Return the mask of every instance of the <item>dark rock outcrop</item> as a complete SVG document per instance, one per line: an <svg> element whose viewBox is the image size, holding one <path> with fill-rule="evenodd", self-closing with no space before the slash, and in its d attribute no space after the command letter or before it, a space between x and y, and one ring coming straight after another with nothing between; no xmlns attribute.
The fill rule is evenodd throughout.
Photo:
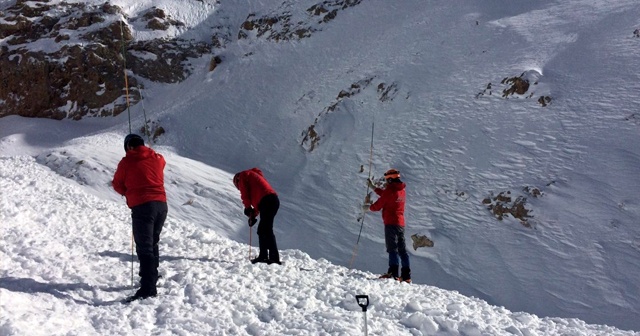
<svg viewBox="0 0 640 336"><path fill-rule="evenodd" d="M141 100L138 88L139 78L143 77L157 82L172 83L184 80L192 71L187 60L209 52L210 46L204 43L174 39L160 39L145 41L134 41L126 16L119 7L106 2L98 6L92 6L82 3L60 3L53 6L47 0L33 1L20 0L0 14L4 23L0 23L0 57L0 117L11 115L60 119L68 118L79 119L85 116L114 116L126 110L127 104L134 104ZM184 25L166 16L162 10L155 7L139 19L148 21L147 26L153 26L151 21L156 20L164 27Z"/></svg>

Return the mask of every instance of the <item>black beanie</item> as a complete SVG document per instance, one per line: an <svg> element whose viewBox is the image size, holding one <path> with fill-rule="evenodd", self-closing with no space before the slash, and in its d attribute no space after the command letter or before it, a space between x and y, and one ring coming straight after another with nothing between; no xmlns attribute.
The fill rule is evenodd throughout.
<svg viewBox="0 0 640 336"><path fill-rule="evenodd" d="M124 148L125 152L127 151L127 147L132 146L130 147L134 147L134 148L139 146L144 145L144 141L142 137L136 134L130 134L125 137L124 142Z"/></svg>

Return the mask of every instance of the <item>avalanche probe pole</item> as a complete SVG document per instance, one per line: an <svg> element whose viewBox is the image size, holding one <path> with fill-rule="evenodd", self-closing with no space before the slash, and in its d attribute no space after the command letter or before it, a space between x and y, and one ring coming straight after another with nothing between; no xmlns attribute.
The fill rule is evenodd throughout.
<svg viewBox="0 0 640 336"><path fill-rule="evenodd" d="M367 324L367 313L366 315L367 308L369 304L369 300L368 295L356 295L356 299L359 306L361 307L364 314L364 335L366 336L368 335Z"/></svg>
<svg viewBox="0 0 640 336"><path fill-rule="evenodd" d="M351 259L349 264L349 268L351 269L357 253L358 246L362 231L366 214L366 212L363 208L362 212L362 216L361 225L356 244L355 244ZM371 179L371 172L372 162L373 148L374 126L374 122L372 122L371 140L370 149L369 168L368 177L368 181ZM366 195L369 195L369 181L367 185Z"/></svg>
<svg viewBox="0 0 640 336"><path fill-rule="evenodd" d="M125 44L124 33L124 29L123 24L124 18L123 16L123 21L120 21L121 39L122 48L123 66L123 71L125 83L125 94L128 114L129 134L133 133L132 132L131 122L130 103L129 96L127 71L126 60ZM134 242L133 227L132 225L131 246L131 287L134 288Z"/></svg>
<svg viewBox="0 0 640 336"><path fill-rule="evenodd" d="M249 260L251 260L252 248L252 228L253 227L249 226L249 233L250 231L249 240Z"/></svg>

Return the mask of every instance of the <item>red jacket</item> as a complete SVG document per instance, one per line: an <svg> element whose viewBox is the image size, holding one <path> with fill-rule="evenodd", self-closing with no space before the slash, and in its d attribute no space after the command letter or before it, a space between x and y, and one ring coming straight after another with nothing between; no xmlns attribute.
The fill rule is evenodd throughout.
<svg viewBox="0 0 640 336"><path fill-rule="evenodd" d="M157 153L149 147L144 146L140 146L126 152L126 155L119 163L112 182L112 185L116 192L126 197L128 207L131 208L144 203L152 201L157 201L166 202L166 194L164 186L164 177L163 170L166 164L165 160L162 155Z"/></svg>
<svg viewBox="0 0 640 336"><path fill-rule="evenodd" d="M255 216L259 216L258 205L259 203L264 196L271 194L277 194L264 177L262 171L258 168L252 168L238 173L238 182L236 187L238 188L241 194L242 202L245 208L253 207Z"/></svg>
<svg viewBox="0 0 640 336"><path fill-rule="evenodd" d="M392 182L387 185L385 189L377 188L373 190L381 197L369 207L371 211L378 211L382 210L382 217L384 225L398 225L404 227L405 225L404 217L405 199L405 183L401 182Z"/></svg>

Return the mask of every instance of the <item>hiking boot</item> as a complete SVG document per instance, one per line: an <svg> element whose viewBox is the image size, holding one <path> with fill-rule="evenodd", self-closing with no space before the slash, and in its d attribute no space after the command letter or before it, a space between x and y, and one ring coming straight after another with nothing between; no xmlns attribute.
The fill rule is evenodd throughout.
<svg viewBox="0 0 640 336"><path fill-rule="evenodd" d="M251 260L252 265L253 264L260 263L269 263L269 260L267 258L263 257L258 257L256 258Z"/></svg>
<svg viewBox="0 0 640 336"><path fill-rule="evenodd" d="M269 260L268 259L267 264L271 265L269 264L275 264L282 265L282 263L278 260Z"/></svg>
<svg viewBox="0 0 640 336"><path fill-rule="evenodd" d="M400 282L403 282L411 284L412 282L412 281L409 277L409 279L398 278L397 280Z"/></svg>
<svg viewBox="0 0 640 336"><path fill-rule="evenodd" d="M399 280L402 281L409 283L411 283L411 269L408 267L402 267L401 271L401 275Z"/></svg>
<svg viewBox="0 0 640 336"><path fill-rule="evenodd" d="M381 279L386 279L393 278L394 280L398 279L398 277L393 275L394 274L389 273L385 273L378 277Z"/></svg>
<svg viewBox="0 0 640 336"><path fill-rule="evenodd" d="M134 295L127 298L123 300L123 303L129 303L138 300L145 299L150 297L154 297L158 294L156 289L148 290L144 290L141 288L137 290L137 291Z"/></svg>
<svg viewBox="0 0 640 336"><path fill-rule="evenodd" d="M385 279L390 278L397 279L398 277L398 270L399 266L397 265L392 265L394 266L389 266L388 271L384 274L380 276L380 278Z"/></svg>

